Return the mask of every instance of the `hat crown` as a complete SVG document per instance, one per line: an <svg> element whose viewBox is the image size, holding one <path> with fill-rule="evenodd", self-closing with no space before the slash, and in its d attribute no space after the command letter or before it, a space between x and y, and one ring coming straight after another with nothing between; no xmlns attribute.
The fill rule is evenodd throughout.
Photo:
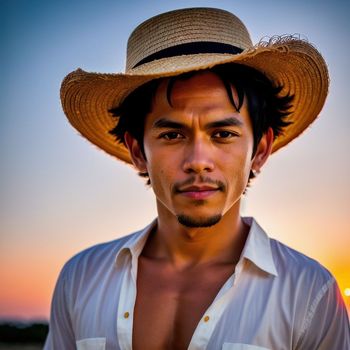
<svg viewBox="0 0 350 350"><path fill-rule="evenodd" d="M135 67L150 57L156 57L157 53L163 52L170 48L179 47L183 48L185 44L198 43L217 43L230 46L235 47L242 51L252 46L252 42L247 29L241 20L231 13L224 10L211 8L190 8L172 11L153 17L140 24L132 33L129 38L127 48L126 72L130 72ZM181 55L181 48L178 53Z"/></svg>

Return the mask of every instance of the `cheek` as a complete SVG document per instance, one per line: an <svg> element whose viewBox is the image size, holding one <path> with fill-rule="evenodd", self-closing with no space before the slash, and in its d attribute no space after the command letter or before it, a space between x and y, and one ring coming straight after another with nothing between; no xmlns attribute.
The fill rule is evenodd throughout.
<svg viewBox="0 0 350 350"><path fill-rule="evenodd" d="M251 137L250 138L246 138L246 142L243 143L241 149L240 156L240 164L242 171L243 171L249 175L253 159L252 160L253 148L253 141Z"/></svg>
<svg viewBox="0 0 350 350"><path fill-rule="evenodd" d="M242 191L243 192L247 184L249 177L252 162L251 157L251 153L247 150L242 151L242 149L236 152L231 152L226 159L226 161L223 165L223 171L226 171L226 175L228 184L231 188L230 190L234 192L238 192Z"/></svg>
<svg viewBox="0 0 350 350"><path fill-rule="evenodd" d="M167 192L171 189L172 177L174 171L171 166L172 162L169 161L169 157L164 156L166 155L152 153L152 155L147 158L147 162L146 166L151 182L151 184L156 195L161 195L161 193Z"/></svg>

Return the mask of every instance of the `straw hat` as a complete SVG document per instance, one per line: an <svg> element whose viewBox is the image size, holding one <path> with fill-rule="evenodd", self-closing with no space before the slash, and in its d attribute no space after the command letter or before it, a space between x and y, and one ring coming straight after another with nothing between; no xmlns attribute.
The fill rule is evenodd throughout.
<svg viewBox="0 0 350 350"><path fill-rule="evenodd" d="M294 105L287 120L292 122L274 142L273 152L284 146L304 131L318 115L324 105L329 85L327 66L319 52L308 42L292 36L274 37L266 41L262 41L253 46L248 31L242 22L234 15L224 10L209 8L192 8L168 12L149 19L138 26L132 33L128 41L126 67L125 73L112 74L92 73L79 69L69 74L64 80L61 87L61 99L64 111L70 122L82 135L101 149L114 156L131 164L128 150L121 144L117 143L109 131L115 127L116 119L107 111L116 107L136 88L153 79L177 75L190 71L207 69L219 64L236 63L252 67L266 75L274 84L283 86L282 94L294 94Z"/></svg>

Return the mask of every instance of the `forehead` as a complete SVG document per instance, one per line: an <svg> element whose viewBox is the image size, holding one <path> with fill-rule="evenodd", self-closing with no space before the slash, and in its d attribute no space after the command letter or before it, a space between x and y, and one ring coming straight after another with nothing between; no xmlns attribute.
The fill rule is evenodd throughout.
<svg viewBox="0 0 350 350"><path fill-rule="evenodd" d="M161 107L166 108L182 109L194 107L204 109L213 108L227 107L229 103L232 108L225 85L219 76L210 71L202 71L198 72L193 72L188 75L165 79L161 81L156 91L153 101L153 110ZM231 89L232 97L236 94L232 85Z"/></svg>

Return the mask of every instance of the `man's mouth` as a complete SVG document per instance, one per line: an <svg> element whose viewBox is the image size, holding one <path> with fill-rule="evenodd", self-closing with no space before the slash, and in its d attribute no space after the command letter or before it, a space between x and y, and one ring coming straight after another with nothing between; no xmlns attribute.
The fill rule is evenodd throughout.
<svg viewBox="0 0 350 350"><path fill-rule="evenodd" d="M176 183L173 189L174 193L191 199L198 200L204 200L210 197L215 195L220 192L225 192L225 184L221 181L212 179L208 177L202 177L197 178L193 176L181 182Z"/></svg>
<svg viewBox="0 0 350 350"><path fill-rule="evenodd" d="M192 185L190 186L180 187L176 192L187 197L194 199L201 200L206 199L213 195L222 190L217 186L209 185Z"/></svg>

